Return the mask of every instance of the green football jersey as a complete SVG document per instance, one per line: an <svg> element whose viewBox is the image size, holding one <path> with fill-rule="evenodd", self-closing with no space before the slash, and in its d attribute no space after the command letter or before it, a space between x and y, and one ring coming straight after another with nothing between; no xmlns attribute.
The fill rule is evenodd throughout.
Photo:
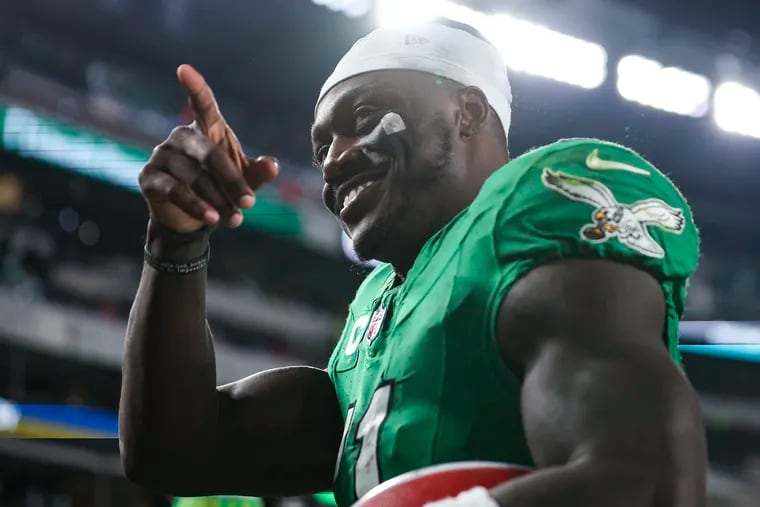
<svg viewBox="0 0 760 507"><path fill-rule="evenodd" d="M403 284L396 284L391 265L380 265L367 276L351 304L345 328L327 366L344 416L345 425L335 475L335 493L338 505L347 506L381 482L405 472L436 464L466 460L493 461L529 466L533 465L521 423L520 400L521 376L502 360L496 336L496 322L500 303L516 281L540 264L568 258L601 258L630 263L658 278L667 302L667 327L663 335L673 359L680 364L678 349L678 322L684 310L687 281L698 261L698 236L687 201L664 175L635 152L612 143L589 139L570 139L539 148L511 161L488 178L475 200L424 245Z"/></svg>

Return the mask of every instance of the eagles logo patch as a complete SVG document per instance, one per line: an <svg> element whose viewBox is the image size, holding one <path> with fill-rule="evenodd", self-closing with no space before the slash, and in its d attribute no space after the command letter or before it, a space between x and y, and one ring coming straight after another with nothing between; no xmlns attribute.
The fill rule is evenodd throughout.
<svg viewBox="0 0 760 507"><path fill-rule="evenodd" d="M542 182L546 187L572 200L589 204L595 208L591 215L592 223L582 226L579 232L582 239L595 243L604 242L611 238L616 238L624 245L646 256L663 259L665 251L649 234L646 226L656 226L666 231L679 234L684 230L685 222L683 210L672 207L660 199L645 199L629 204L619 203L608 187L597 181L575 176L544 168L541 176Z"/></svg>

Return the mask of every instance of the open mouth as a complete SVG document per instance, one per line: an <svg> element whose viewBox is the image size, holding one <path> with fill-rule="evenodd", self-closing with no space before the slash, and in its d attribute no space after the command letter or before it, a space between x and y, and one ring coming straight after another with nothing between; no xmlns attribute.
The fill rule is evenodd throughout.
<svg viewBox="0 0 760 507"><path fill-rule="evenodd" d="M375 174L374 179L364 181L357 185L352 185L346 190L341 189L338 194L338 198L336 201L336 208L341 220L347 224L355 223L378 204L382 194L381 189L384 177Z"/></svg>
<svg viewBox="0 0 760 507"><path fill-rule="evenodd" d="M368 181L350 190L346 196L345 196L341 205L341 211L351 204L361 193L364 190L374 183L374 181Z"/></svg>
<svg viewBox="0 0 760 507"><path fill-rule="evenodd" d="M372 169L355 175L340 185L334 195L334 199L331 204L334 214L338 216L345 225L352 225L358 223L366 214L379 205L384 191L385 183L394 171L396 163L393 158L383 155L374 160ZM374 152L364 153L368 156Z"/></svg>

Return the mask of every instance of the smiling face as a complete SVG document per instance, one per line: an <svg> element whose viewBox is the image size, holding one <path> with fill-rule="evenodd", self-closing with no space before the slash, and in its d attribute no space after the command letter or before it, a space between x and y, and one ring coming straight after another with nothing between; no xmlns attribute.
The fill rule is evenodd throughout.
<svg viewBox="0 0 760 507"><path fill-rule="evenodd" d="M465 87L424 73L402 70L384 70L359 75L340 83L326 95L317 108L312 140L316 162L322 169L325 182L322 199L353 241L356 252L365 259L371 258L408 266L428 239L472 201L481 182L473 189L468 167L467 137L461 128L469 126ZM407 128L391 143L374 143L370 146L361 144L389 111L399 114ZM481 94L481 108L489 109Z"/></svg>

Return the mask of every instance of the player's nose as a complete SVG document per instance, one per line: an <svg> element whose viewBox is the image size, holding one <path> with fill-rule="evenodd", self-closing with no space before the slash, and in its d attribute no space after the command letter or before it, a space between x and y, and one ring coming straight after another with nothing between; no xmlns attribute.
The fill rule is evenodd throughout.
<svg viewBox="0 0 760 507"><path fill-rule="evenodd" d="M322 164L323 176L325 182L329 185L338 185L343 181L359 171L361 163L364 159L363 153L358 144L358 138L354 137L335 136L331 144L327 154Z"/></svg>

